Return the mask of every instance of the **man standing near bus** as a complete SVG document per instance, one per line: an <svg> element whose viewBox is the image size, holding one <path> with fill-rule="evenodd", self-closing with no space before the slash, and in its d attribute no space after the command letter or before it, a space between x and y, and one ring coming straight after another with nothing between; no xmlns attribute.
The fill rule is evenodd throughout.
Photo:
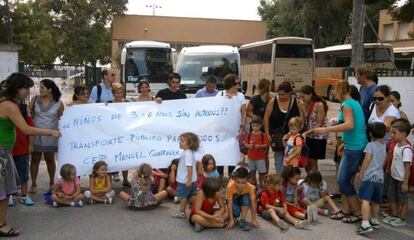
<svg viewBox="0 0 414 240"><path fill-rule="evenodd" d="M116 75L114 71L110 68L102 70L102 82L98 85L93 87L91 91L90 97L90 101L95 103L99 103L103 102L104 103L112 100L113 99L112 90L111 92L112 86L112 85L115 81Z"/></svg>
<svg viewBox="0 0 414 240"><path fill-rule="evenodd" d="M177 73L171 73L169 77L169 88L163 89L159 91L156 95L155 100L157 103L161 103L162 101L167 100L185 99L187 98L185 94L179 89L181 81L181 76Z"/></svg>
<svg viewBox="0 0 414 240"><path fill-rule="evenodd" d="M218 91L216 88L217 84L217 81L215 77L213 76L209 76L206 81L205 87L201 89L198 90L195 95L196 98L205 97L213 97L217 95Z"/></svg>
<svg viewBox="0 0 414 240"><path fill-rule="evenodd" d="M377 84L373 81L374 75L374 73L371 65L367 64L359 64L355 69L357 81L357 83L361 85L359 90L361 98L360 99L360 103L362 107L366 121L369 117L370 113L370 107L373 101L373 99L372 98L377 88Z"/></svg>

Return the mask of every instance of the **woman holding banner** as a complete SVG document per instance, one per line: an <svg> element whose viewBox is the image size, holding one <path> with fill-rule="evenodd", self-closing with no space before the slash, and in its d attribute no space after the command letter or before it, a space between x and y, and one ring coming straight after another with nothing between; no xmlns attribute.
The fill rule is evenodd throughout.
<svg viewBox="0 0 414 240"><path fill-rule="evenodd" d="M240 81L237 75L235 74L228 74L223 78L224 84L224 90L218 92L216 96L217 97L227 96L229 98L236 97L236 98L240 105L241 116L240 129L244 129L245 128L246 118L246 106L245 101L246 103L245 97L243 94L238 91L240 83ZM222 176L223 176L224 171L224 167L222 166L218 166L217 169L221 177ZM230 175L234 169L236 167L234 166L229 166L228 169L228 174Z"/></svg>
<svg viewBox="0 0 414 240"><path fill-rule="evenodd" d="M64 110L64 104L60 101L61 93L55 82L49 79L43 79L40 83L40 95L34 97L31 102L29 108L34 121L34 127L46 129L58 129L58 121ZM54 185L54 179L56 167L55 154L58 150L58 141L52 137L48 136L36 136L32 138L33 144L33 149L30 167L30 171L32 180L32 185L30 193L37 193L37 179L42 153L46 162L50 181L50 186Z"/></svg>
<svg viewBox="0 0 414 240"><path fill-rule="evenodd" d="M107 103L118 103L127 102L125 98L124 89L123 85L122 84L117 82L112 85L112 89L111 89L113 97L113 100L108 101ZM127 187L131 187L131 185L129 181L128 180L128 171L122 171L123 181L123 186ZM109 174L115 178L115 175L118 179L119 182L118 172L114 172Z"/></svg>
<svg viewBox="0 0 414 240"><path fill-rule="evenodd" d="M17 103L25 100L29 94L29 90L34 84L32 80L23 74L19 73L13 73L5 80L0 85L0 170L1 174L0 179L0 236L5 237L17 236L21 233L10 225L11 224L6 223L8 200L10 195L17 192L17 188L14 162L11 154L11 150L15 142L15 129L17 126L25 135L51 136L57 139L61 134L56 130L35 128L28 125L24 119L18 107Z"/></svg>
<svg viewBox="0 0 414 240"><path fill-rule="evenodd" d="M81 104L86 104L90 103L89 99L90 95L88 88L84 85L79 85L74 88L74 93L72 98L73 102L69 106Z"/></svg>

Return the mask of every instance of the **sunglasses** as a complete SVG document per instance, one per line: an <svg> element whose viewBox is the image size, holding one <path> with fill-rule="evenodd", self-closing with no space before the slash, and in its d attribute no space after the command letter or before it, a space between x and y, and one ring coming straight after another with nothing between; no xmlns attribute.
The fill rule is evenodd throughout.
<svg viewBox="0 0 414 240"><path fill-rule="evenodd" d="M372 97L373 101L379 100L377 101L382 101L386 98L382 97Z"/></svg>

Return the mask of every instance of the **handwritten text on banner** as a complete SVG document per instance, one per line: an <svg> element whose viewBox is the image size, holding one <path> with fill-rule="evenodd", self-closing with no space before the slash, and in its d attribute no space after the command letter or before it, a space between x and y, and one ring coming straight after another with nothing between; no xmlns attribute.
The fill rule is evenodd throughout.
<svg viewBox="0 0 414 240"><path fill-rule="evenodd" d="M180 157L182 151L179 147L179 136L185 132L193 132L199 136L201 146L195 157L199 161L204 154L212 154L215 158L218 165L235 165L239 159L239 148L236 136L239 128L240 118L240 106L235 98L231 99L217 97L164 101L161 105L154 102L138 102L124 103L75 105L65 110L60 122L60 129L62 136L59 141L58 170L64 163L70 163L76 166L78 175L84 175L91 174L92 168L97 161L103 160L109 164L109 171L118 171L132 169L145 162L156 168L164 168L168 167L172 159Z"/></svg>

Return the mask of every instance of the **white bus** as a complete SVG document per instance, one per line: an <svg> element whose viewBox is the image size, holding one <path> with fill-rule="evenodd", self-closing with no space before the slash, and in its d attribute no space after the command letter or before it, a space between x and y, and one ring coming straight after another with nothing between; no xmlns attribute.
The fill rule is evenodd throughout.
<svg viewBox="0 0 414 240"><path fill-rule="evenodd" d="M151 86L151 94L156 94L161 89L168 87L168 75L173 72L173 66L172 51L170 44L166 43L151 41L132 41L134 42L127 43L123 49L121 55L121 78L125 88L127 97L138 96L137 85L140 80L147 80Z"/></svg>
<svg viewBox="0 0 414 240"><path fill-rule="evenodd" d="M239 75L240 63L240 56L236 47L221 45L202 45L204 46L186 47L182 49L177 59L176 72L180 74L182 79L181 82L181 88L187 95L195 94L197 90L204 87L206 79L211 76L215 77L217 82L217 88L221 89L223 86L223 78L228 74L233 73Z"/></svg>
<svg viewBox="0 0 414 240"><path fill-rule="evenodd" d="M257 88L258 81L263 78L271 80L274 86L279 84L284 81L289 81L296 91L303 85L313 85L314 71L314 53L313 40L308 38L292 37L281 37L268 40L242 45L239 49L241 60L241 78L243 83L243 87L246 91L246 96L252 96Z"/></svg>
<svg viewBox="0 0 414 240"><path fill-rule="evenodd" d="M315 91L320 96L326 97L330 100L334 100L335 97L333 92L336 81L343 80L346 78L345 74L345 70L350 67L352 54L352 48L351 44L346 44L344 45L337 45L319 49L315 49L315 58L316 62L315 75ZM394 69L394 59L392 46L390 44L370 43L364 43L364 62L371 64L374 69Z"/></svg>
<svg viewBox="0 0 414 240"><path fill-rule="evenodd" d="M394 48L394 58L395 64L398 70L401 70L414 69L414 47L401 47L397 48Z"/></svg>

